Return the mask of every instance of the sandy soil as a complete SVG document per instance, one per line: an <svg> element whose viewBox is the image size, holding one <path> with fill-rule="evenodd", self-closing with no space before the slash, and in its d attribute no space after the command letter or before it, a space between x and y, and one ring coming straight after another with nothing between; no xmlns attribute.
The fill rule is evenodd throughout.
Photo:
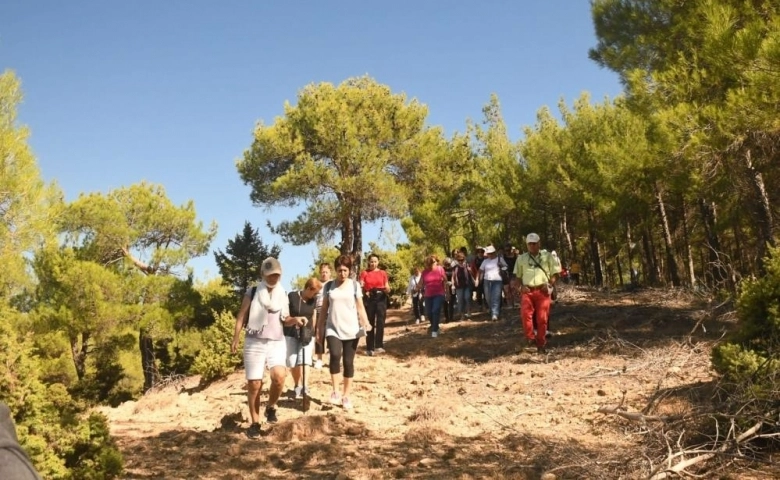
<svg viewBox="0 0 780 480"><path fill-rule="evenodd" d="M667 414L689 409L690 393L710 384L709 352L729 322L710 314L705 305L683 295L656 290L612 294L568 287L553 310L551 347L548 355L539 355L521 339L517 310L504 309L501 322L490 322L484 313L469 321L445 324L440 338L431 339L425 325L408 325L409 309L389 311L385 355L368 358L362 348L357 357L352 412L326 404L330 391L328 370L307 369L312 395L311 409L304 414L300 402L284 397L278 408L279 423L263 426L264 436L254 441L246 437L247 422L243 370L203 388L196 376L115 408L103 408L126 460L126 478L207 479L292 478L366 479L371 478L639 478L647 475L649 466L638 450L643 437L641 428L618 416L598 413L597 408L621 405L629 411L641 411L651 402L653 414ZM688 336L701 319L705 327Z"/></svg>

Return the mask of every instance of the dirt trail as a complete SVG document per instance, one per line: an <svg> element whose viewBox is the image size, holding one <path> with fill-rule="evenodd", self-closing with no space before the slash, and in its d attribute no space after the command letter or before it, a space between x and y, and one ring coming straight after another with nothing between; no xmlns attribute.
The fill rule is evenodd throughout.
<svg viewBox="0 0 780 480"><path fill-rule="evenodd" d="M700 305L656 291L610 294L571 288L564 290L553 314L550 354L542 356L524 347L518 323L488 322L485 314L470 321L445 324L440 338L431 339L424 325L406 327L408 309L389 311L385 355L368 358L361 347L357 360L352 412L324 403L330 392L328 370L308 370L313 398L312 409L304 415L298 402L285 398L280 403L278 425L263 425L264 437L248 440L243 370L201 389L195 377L115 408L103 408L126 460L126 478L209 479L280 478L541 478L602 478L633 477L626 455L641 439L624 428L627 420L597 413L598 407L623 405L630 411L642 411L656 392L664 391L666 400L656 406L656 413L668 413L685 407L685 400L673 392L710 381L709 352L712 343L726 326L707 319L707 333L697 330L692 344L683 340L707 311ZM517 321L518 312L507 308L501 315Z"/></svg>

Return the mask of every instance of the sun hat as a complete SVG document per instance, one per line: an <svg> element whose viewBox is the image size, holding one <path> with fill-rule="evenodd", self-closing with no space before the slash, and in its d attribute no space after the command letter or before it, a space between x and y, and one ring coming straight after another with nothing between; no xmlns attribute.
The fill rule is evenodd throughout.
<svg viewBox="0 0 780 480"><path fill-rule="evenodd" d="M495 247L492 245L490 245L485 248L485 254L495 253L496 251Z"/></svg>

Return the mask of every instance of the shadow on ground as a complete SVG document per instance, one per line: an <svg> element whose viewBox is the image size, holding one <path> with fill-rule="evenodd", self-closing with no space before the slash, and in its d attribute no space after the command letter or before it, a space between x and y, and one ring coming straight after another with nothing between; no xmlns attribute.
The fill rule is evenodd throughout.
<svg viewBox="0 0 780 480"><path fill-rule="evenodd" d="M705 302L691 308L690 303L678 302L687 306L676 306L673 302L665 303L663 290L646 290L640 293L630 292L607 294L611 300L608 305L578 300L561 300L553 307L550 323L555 335L549 340L548 347L557 357L608 354L640 354L643 348L663 345L689 338L693 342L718 339L724 330L732 328L733 324L708 312ZM428 324L410 325L409 331L385 342L388 353L401 359L417 355L454 357L466 362L484 363L496 358L516 355L527 346L519 321L519 311L515 309L502 309L500 322L490 322L487 313L475 315L472 320L451 323L443 326L440 337L433 339L427 331ZM388 323L388 327L399 327L408 322L409 314L402 318L397 318ZM583 289L578 291L590 294L594 292Z"/></svg>

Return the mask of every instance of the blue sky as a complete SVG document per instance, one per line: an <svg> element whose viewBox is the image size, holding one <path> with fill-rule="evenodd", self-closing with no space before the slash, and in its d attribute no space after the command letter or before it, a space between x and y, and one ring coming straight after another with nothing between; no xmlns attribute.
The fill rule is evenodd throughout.
<svg viewBox="0 0 780 480"><path fill-rule="evenodd" d="M520 139L522 126L534 124L537 110L546 104L554 110L561 97L570 103L585 90L596 100L622 92L617 76L589 61L586 51L596 43L587 0L503 1L403 1L387 2L345 1L136 1L128 2L11 0L0 5L0 70L13 69L21 79L25 97L18 119L32 130L31 144L45 180L56 180L70 201L83 192L106 191L144 181L162 184L175 204L193 200L200 219L207 225L214 219L220 228L212 249L223 249L248 221L260 229L264 244L280 244L285 279L308 273L315 253L315 246L292 247L266 230L265 223L293 217L297 211L253 207L234 163L250 145L252 128L259 119L271 124L287 100L294 102L299 89L312 82L339 83L348 78L365 74L429 106L429 125L441 125L448 134L465 129L467 119L481 120L481 108L496 92L511 136ZM218 275L212 254L190 262L200 280ZM380 241L378 225L364 228L364 242Z"/></svg>

